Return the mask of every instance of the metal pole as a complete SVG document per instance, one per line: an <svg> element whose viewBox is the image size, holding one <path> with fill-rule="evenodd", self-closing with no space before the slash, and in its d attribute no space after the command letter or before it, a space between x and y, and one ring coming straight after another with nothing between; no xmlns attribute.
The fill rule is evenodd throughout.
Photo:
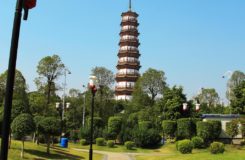
<svg viewBox="0 0 245 160"><path fill-rule="evenodd" d="M64 133L66 129L65 124L64 118L65 106L66 108L65 104L65 100L66 92L65 94L66 90L66 68L64 71L64 81L63 92L63 96L62 111L62 118L63 126L64 130L63 128L62 133Z"/></svg>
<svg viewBox="0 0 245 160"><path fill-rule="evenodd" d="M4 107L4 114L2 130L1 152L0 160L7 160L8 154L9 134L10 126L11 110L12 106L13 90L15 75L16 64L18 47L19 38L21 22L23 0L17 0L16 6L15 15L12 33L12 37L11 44L9 62L7 79L6 90L5 100Z"/></svg>
<svg viewBox="0 0 245 160"><path fill-rule="evenodd" d="M93 151L92 147L93 141L93 124L94 110L94 101L95 93L92 88L92 97L91 112L91 128L90 132L91 130L90 135L90 145L89 156L89 160L92 160L93 158Z"/></svg>

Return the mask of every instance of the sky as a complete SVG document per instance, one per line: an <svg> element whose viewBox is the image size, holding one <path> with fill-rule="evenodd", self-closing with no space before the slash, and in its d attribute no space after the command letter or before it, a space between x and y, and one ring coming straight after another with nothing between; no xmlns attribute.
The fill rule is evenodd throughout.
<svg viewBox="0 0 245 160"><path fill-rule="evenodd" d="M185 87L183 88L189 99L196 95L201 88L215 88L219 94L221 99L225 100L226 85L228 79L222 79L222 75L227 71L232 71L239 70L245 72L245 0L239 0L139 0L132 0L132 10L139 14L140 50L141 55L140 59L142 67L140 71L142 73L150 67L159 70L163 70L167 78L167 83L171 86L176 85ZM30 11L28 21L22 21L17 63L17 67L23 74L26 79L30 91L37 90L33 81L37 76L36 69L39 62L43 57L58 54L72 74L67 76L67 82L68 88L75 88L83 90L82 85L88 83L88 78L93 67L98 66L103 66L111 70L116 74L116 69L120 27L121 13L128 10L128 0L48 0L37 0L37 7ZM10 1L4 0L0 6L0 73L4 72L8 67L9 52L15 5L15 0ZM60 81L63 81L64 77L60 77Z"/></svg>

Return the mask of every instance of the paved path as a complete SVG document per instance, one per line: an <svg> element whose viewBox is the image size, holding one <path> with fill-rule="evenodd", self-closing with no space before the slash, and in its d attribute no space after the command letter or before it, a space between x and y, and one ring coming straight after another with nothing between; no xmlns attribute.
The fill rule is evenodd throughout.
<svg viewBox="0 0 245 160"><path fill-rule="evenodd" d="M172 154L168 154L152 153L125 153L115 152L111 152L103 151L93 150L94 153L96 153L104 155L104 156L103 160L135 160L135 158L134 157L139 155L142 156L163 156L174 155ZM88 152L88 150L84 149L80 149L72 148L75 150L79 151Z"/></svg>

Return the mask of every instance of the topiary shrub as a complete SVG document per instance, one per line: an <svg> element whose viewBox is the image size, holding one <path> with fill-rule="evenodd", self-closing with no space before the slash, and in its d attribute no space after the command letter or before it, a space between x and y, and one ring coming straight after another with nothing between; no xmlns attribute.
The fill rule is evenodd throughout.
<svg viewBox="0 0 245 160"><path fill-rule="evenodd" d="M193 146L191 141L187 139L179 141L178 142L177 147L178 151L179 151L183 154L193 153L192 152Z"/></svg>
<svg viewBox="0 0 245 160"><path fill-rule="evenodd" d="M198 149L202 148L204 144L204 140L200 137L196 136L195 138L194 136L191 140L192 144L193 144L193 148L198 148Z"/></svg>
<svg viewBox="0 0 245 160"><path fill-rule="evenodd" d="M109 140L107 141L107 145L109 148L113 148L115 145L115 144L114 140Z"/></svg>
<svg viewBox="0 0 245 160"><path fill-rule="evenodd" d="M217 120L209 120L208 122L211 124L213 129L212 134L213 138L212 136L213 139L218 139L221 133L222 128L221 121Z"/></svg>
<svg viewBox="0 0 245 160"><path fill-rule="evenodd" d="M131 150L132 150L135 145L135 143L131 141L126 141L124 145L125 145L126 149Z"/></svg>
<svg viewBox="0 0 245 160"><path fill-rule="evenodd" d="M104 146L105 144L105 139L103 138L96 138L96 145L99 146Z"/></svg>
<svg viewBox="0 0 245 160"><path fill-rule="evenodd" d="M175 135L177 125L176 122L177 121L165 120L163 121L162 122L162 127L165 138L173 138Z"/></svg>
<svg viewBox="0 0 245 160"><path fill-rule="evenodd" d="M213 136L213 128L211 123L207 122L199 121L201 122L197 122L197 136L201 137L204 141L206 144L212 140Z"/></svg>
<svg viewBox="0 0 245 160"><path fill-rule="evenodd" d="M82 146L87 145L87 143L86 139L82 139L81 138L80 143Z"/></svg>
<svg viewBox="0 0 245 160"><path fill-rule="evenodd" d="M223 143L219 142L213 142L212 144L211 142L210 148L210 152L213 154L223 153L225 151L225 147Z"/></svg>
<svg viewBox="0 0 245 160"><path fill-rule="evenodd" d="M194 124L192 122L190 118L180 118L182 119L178 119L177 122L177 135L178 139L189 139L191 138L193 133L192 134L193 127L194 129Z"/></svg>

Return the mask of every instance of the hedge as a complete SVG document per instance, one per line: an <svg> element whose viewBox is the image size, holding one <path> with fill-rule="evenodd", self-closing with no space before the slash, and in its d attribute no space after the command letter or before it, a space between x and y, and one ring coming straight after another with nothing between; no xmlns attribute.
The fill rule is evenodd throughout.
<svg viewBox="0 0 245 160"><path fill-rule="evenodd" d="M192 144L193 144L193 148L198 148L198 149L202 148L204 144L204 140L200 137L196 136L195 138L194 136L191 140Z"/></svg>
<svg viewBox="0 0 245 160"><path fill-rule="evenodd" d="M171 138L175 136L175 134L177 126L176 121L167 120L163 120L165 121L162 121L162 127L164 135L170 137Z"/></svg>
<svg viewBox="0 0 245 160"><path fill-rule="evenodd" d="M211 123L207 122L199 121L201 122L197 122L197 136L201 137L201 139L202 137L205 143L206 143L210 141L211 141L214 136L213 137L214 132L213 134L213 128Z"/></svg>
<svg viewBox="0 0 245 160"><path fill-rule="evenodd" d="M187 139L179 141L178 140L177 147L178 152L179 151L183 154L185 154L192 153L193 145L191 141Z"/></svg>
<svg viewBox="0 0 245 160"><path fill-rule="evenodd" d="M180 118L182 119L178 119L177 122L177 138L180 139L190 139L192 137L193 133L192 131L193 131L194 126L191 119L189 118Z"/></svg>
<svg viewBox="0 0 245 160"><path fill-rule="evenodd" d="M218 139L222 130L222 128L221 121L217 120L210 120L207 122L211 123L211 124L213 128L213 137L211 138L215 139Z"/></svg>
<svg viewBox="0 0 245 160"><path fill-rule="evenodd" d="M210 148L210 152L213 154L223 153L225 150L224 144L219 142L213 142L212 144L211 142Z"/></svg>

